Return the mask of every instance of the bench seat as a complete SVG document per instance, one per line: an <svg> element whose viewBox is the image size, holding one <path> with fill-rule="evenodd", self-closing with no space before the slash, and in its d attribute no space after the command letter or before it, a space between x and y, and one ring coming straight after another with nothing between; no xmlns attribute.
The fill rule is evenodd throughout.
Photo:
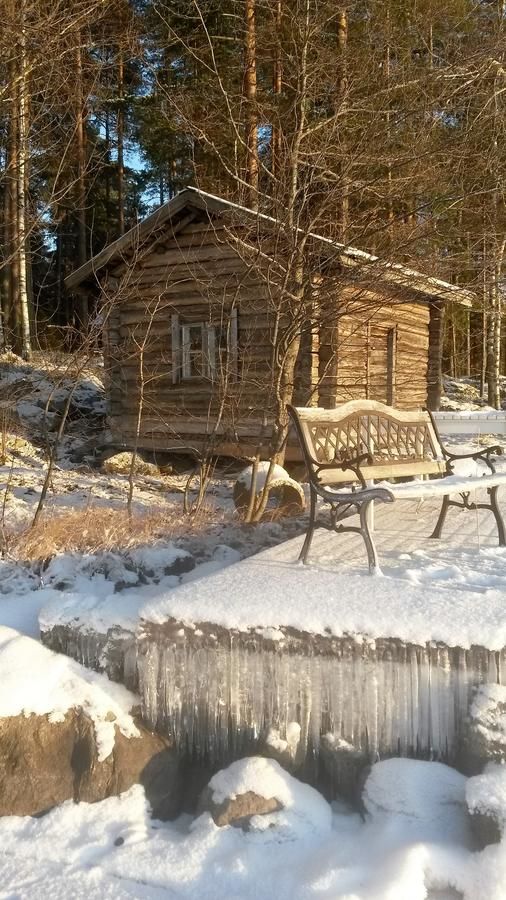
<svg viewBox="0 0 506 900"><path fill-rule="evenodd" d="M411 481L396 483L384 481L374 483L375 488L388 490L397 499L419 499L466 493L472 493L478 490L488 489L497 486L506 485L506 471L493 474L491 473L475 476L471 479L464 476L453 475L431 480L425 480L415 479ZM341 494L349 494L345 489L327 486L325 491L330 492L337 497Z"/></svg>

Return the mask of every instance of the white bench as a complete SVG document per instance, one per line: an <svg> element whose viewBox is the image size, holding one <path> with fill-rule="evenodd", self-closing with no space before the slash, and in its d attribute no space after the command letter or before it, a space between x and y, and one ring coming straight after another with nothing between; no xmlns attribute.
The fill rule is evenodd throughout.
<svg viewBox="0 0 506 900"><path fill-rule="evenodd" d="M400 411L376 401L354 400L333 409L287 407L296 428L307 468L310 490L310 513L308 529L299 559L306 562L315 528L318 496L330 507L330 528L338 532L353 531L362 535L367 550L370 572L378 570L378 558L371 532L368 512L374 500L391 503L396 499L413 499L425 497L443 497L438 520L431 536L439 539L450 505L470 510L489 509L495 518L500 546L506 546L506 532L497 497L498 488L506 482L506 473L496 473L493 456L502 452L499 446L488 447L471 453L455 454L443 446L433 417L427 411L413 412ZM470 501L470 494L479 489L487 489L489 503ZM353 513L359 514L360 524L356 526L344 525L342 521ZM396 483L390 479L405 479Z"/></svg>

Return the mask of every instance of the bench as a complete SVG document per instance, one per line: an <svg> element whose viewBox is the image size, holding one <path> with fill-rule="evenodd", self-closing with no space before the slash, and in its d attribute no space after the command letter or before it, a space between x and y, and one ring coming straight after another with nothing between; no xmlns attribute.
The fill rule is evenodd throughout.
<svg viewBox="0 0 506 900"><path fill-rule="evenodd" d="M316 525L318 498L330 506L330 523L323 526L338 532L356 532L362 536L367 551L370 573L378 571L378 559L370 524L371 505L374 501L389 502L396 500L440 496L443 503L431 538L440 538L449 507L454 506L470 510L489 509L495 518L500 546L506 546L506 532L497 497L498 488L506 482L506 473L496 473L493 456L502 453L501 447L495 446L464 454L455 454L443 446L434 417L427 411L408 412L395 409L377 401L353 400L333 409L287 407L298 435L308 474L310 493L309 525L299 559L306 563ZM487 489L489 503L470 502L470 494L479 488ZM344 525L343 520L354 514L359 514L359 525ZM390 479L404 479L401 483L393 483Z"/></svg>

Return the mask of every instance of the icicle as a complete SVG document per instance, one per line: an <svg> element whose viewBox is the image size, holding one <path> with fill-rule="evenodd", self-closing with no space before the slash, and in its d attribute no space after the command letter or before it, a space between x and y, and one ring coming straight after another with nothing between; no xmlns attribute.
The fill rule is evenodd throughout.
<svg viewBox="0 0 506 900"><path fill-rule="evenodd" d="M256 634L246 635L184 628L163 630L163 625L138 642L137 663L144 715L149 723L173 737L178 746L220 764L256 750L258 738L263 738L271 728L285 741L289 730L301 728L297 748L297 764L317 752L321 735L331 733L335 742L345 741L357 752L367 752L370 758L397 753L452 760L457 752L460 733L475 685L487 681L498 668L497 655L482 648L460 649L433 644L424 648L386 640L361 644L348 638L319 643L311 636L286 637L277 644ZM97 646L91 641L78 652L96 659Z"/></svg>

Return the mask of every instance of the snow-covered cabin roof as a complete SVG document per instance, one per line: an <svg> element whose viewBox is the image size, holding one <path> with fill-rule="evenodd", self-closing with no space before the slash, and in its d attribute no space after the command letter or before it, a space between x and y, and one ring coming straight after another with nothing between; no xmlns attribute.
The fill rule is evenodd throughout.
<svg viewBox="0 0 506 900"><path fill-rule="evenodd" d="M180 223L185 220L184 212L202 211L215 215L226 212L236 213L238 219L254 219L265 224L281 226L275 218L213 195L194 187L186 187L172 199L161 206L122 236L109 244L87 262L65 278L66 289L73 290L82 284L94 280L98 272L110 263L124 258L133 248L138 247L151 235L176 221ZM471 291L437 278L426 275L401 264L383 260L372 254L314 233L310 233L312 239L328 247L329 255L346 267L365 268L382 279L424 294L433 299L446 299L470 307L475 297Z"/></svg>

